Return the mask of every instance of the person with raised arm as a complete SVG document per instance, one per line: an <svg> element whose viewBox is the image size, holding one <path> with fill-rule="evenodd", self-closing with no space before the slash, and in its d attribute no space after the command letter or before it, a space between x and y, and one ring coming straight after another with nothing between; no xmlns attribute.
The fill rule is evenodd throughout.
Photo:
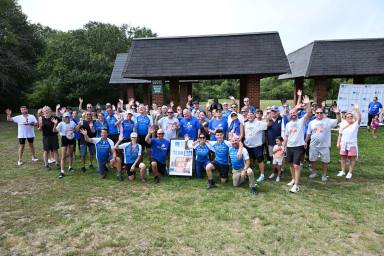
<svg viewBox="0 0 384 256"><path fill-rule="evenodd" d="M196 157L195 166L195 170L196 178L201 179L203 178L203 170L206 171L206 167L210 162L209 155L212 150L213 152L213 150L212 146L208 143L207 144L207 139L205 135L201 133L200 133L199 138L197 141L192 142L192 147L195 151L194 150ZM188 135L187 134L185 137L185 149L187 150L192 149L188 146L188 142L190 139Z"/></svg>

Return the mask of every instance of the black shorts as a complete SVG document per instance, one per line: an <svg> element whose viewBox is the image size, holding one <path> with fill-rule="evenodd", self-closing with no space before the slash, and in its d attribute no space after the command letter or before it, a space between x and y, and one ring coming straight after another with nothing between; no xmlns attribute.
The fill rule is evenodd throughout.
<svg viewBox="0 0 384 256"><path fill-rule="evenodd" d="M114 143L115 145L119 139L119 134L111 134L107 136L109 137L108 138L112 140Z"/></svg>
<svg viewBox="0 0 384 256"><path fill-rule="evenodd" d="M287 147L286 158L288 163L298 165L300 165L300 163L303 158L305 151L304 146L300 146L296 147Z"/></svg>
<svg viewBox="0 0 384 256"><path fill-rule="evenodd" d="M25 142L27 139L28 143L33 143L34 142L34 138L33 137L31 138L19 138L19 144L24 145L25 145Z"/></svg>
<svg viewBox="0 0 384 256"><path fill-rule="evenodd" d="M73 145L73 147L76 143L76 139L71 139L71 140L64 136L62 136L61 139L61 147L65 147Z"/></svg>
<svg viewBox="0 0 384 256"><path fill-rule="evenodd" d="M219 171L221 179L222 178L228 178L229 169L229 165L223 165L215 161L212 161L211 163L215 168L215 170Z"/></svg>
<svg viewBox="0 0 384 256"><path fill-rule="evenodd" d="M131 176L136 174L134 169L134 171L131 171L131 166L132 168L133 163L129 164L126 164L125 166L127 173L128 176ZM140 167L138 166L143 162L140 162L136 164L135 169Z"/></svg>
<svg viewBox="0 0 384 256"><path fill-rule="evenodd" d="M166 173L166 164L161 163L157 160L153 159L152 158L151 163L154 162L158 163L157 164L157 169L160 174L165 175Z"/></svg>
<svg viewBox="0 0 384 256"><path fill-rule="evenodd" d="M57 150L59 148L59 144L57 135L53 135L51 136L43 136L43 149L44 151L48 151Z"/></svg>
<svg viewBox="0 0 384 256"><path fill-rule="evenodd" d="M145 140L146 135L138 135L138 141L137 141L142 147L143 148L150 148L150 144L148 144Z"/></svg>
<svg viewBox="0 0 384 256"><path fill-rule="evenodd" d="M259 163L264 161L263 149L264 145L260 146L259 146L252 148L245 147L247 150L250 158L255 160Z"/></svg>

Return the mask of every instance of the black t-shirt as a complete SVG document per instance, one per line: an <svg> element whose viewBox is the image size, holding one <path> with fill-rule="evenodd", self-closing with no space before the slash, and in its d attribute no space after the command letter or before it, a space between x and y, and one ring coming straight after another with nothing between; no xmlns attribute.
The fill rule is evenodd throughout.
<svg viewBox="0 0 384 256"><path fill-rule="evenodd" d="M57 135L57 132L53 132L54 123L50 120L53 118L58 119L58 122L62 121L57 117L56 116L52 116L48 118L42 116L42 132L43 136L52 136Z"/></svg>
<svg viewBox="0 0 384 256"><path fill-rule="evenodd" d="M93 127L96 127L94 126L94 122L93 120L89 122L90 121L87 121L83 120L82 125L81 124L80 129L84 129L87 130L87 134L89 138L92 138L96 136L96 131L94 134L91 130L89 124L91 122L93 123ZM81 134L80 140L80 144L86 144L86 142L83 134Z"/></svg>

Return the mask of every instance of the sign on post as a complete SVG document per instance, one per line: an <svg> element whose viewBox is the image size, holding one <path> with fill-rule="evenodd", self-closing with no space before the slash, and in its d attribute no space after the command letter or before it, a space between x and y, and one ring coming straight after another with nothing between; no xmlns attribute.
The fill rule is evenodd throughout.
<svg viewBox="0 0 384 256"><path fill-rule="evenodd" d="M163 88L163 81L161 80L152 80L152 93L155 94L159 94L163 93L162 86Z"/></svg>
<svg viewBox="0 0 384 256"><path fill-rule="evenodd" d="M171 140L170 155L169 175L190 176L192 176L193 153L193 149L190 149L186 150L185 147L185 141L183 140ZM192 148L192 141L191 139L188 143L189 147Z"/></svg>

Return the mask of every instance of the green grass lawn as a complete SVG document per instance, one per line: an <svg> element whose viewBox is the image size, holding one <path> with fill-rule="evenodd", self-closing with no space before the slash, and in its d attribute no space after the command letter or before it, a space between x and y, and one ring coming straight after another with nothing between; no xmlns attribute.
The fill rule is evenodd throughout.
<svg viewBox="0 0 384 256"><path fill-rule="evenodd" d="M330 166L330 181L326 183L306 178L308 170L304 170L300 194L290 194L286 185L290 178L286 176L281 183L267 181L261 184L258 195L249 194L247 186L233 188L231 183L206 191L206 181L179 177L164 177L158 186L151 181L144 186L138 182L118 182L112 174L107 180L100 180L95 169L90 169L85 173L80 174L77 161L76 172L58 181L56 170L46 171L42 166L42 162L31 163L29 149L25 154L23 167L16 167L17 151L16 127L10 123L0 122L0 255L184 255L384 255L384 191L382 142L384 137L382 131L377 140L373 140L365 130L360 131L359 143L360 151L359 160L352 181L346 182L344 178L335 178L339 167L337 152L332 147L332 162ZM42 157L40 132L36 141L38 157Z"/></svg>

